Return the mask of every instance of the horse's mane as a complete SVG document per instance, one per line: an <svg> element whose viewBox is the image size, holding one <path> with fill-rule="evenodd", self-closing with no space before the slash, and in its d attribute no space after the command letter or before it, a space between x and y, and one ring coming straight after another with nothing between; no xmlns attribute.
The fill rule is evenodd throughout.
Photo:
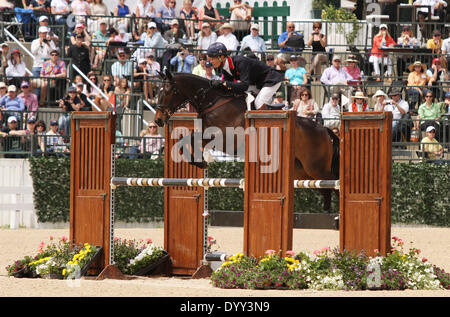
<svg viewBox="0 0 450 317"><path fill-rule="evenodd" d="M174 78L176 78L180 77L180 79L191 80L199 82L201 85L202 83L202 88L205 87L209 87L210 85L210 80L208 80L208 79L194 74L188 73L176 72L178 73L173 73Z"/></svg>

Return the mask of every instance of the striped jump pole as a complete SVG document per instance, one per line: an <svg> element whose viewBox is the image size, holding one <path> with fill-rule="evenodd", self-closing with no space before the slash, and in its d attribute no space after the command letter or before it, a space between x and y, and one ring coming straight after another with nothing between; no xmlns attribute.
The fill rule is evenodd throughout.
<svg viewBox="0 0 450 317"><path fill-rule="evenodd" d="M197 187L196 186L207 188L214 188L220 187L224 188L228 187L232 187L244 189L245 185L245 179L231 178L152 178L137 178L113 177L111 180L111 186L114 188L118 186L145 186L154 187L177 186ZM307 188L314 189L334 189L339 190L340 186L340 180L294 180L294 188L307 189Z"/></svg>
<svg viewBox="0 0 450 317"><path fill-rule="evenodd" d="M206 188L213 187L238 187L244 189L245 179L229 178L137 178L115 177L111 178L111 186L115 187L118 186L141 186L160 187L173 186L202 187Z"/></svg>

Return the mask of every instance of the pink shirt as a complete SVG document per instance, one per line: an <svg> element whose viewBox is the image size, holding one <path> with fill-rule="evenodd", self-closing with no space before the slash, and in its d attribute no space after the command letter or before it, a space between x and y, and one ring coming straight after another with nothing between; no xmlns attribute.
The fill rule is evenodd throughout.
<svg viewBox="0 0 450 317"><path fill-rule="evenodd" d="M353 77L354 80L358 80L358 82L361 78L361 72L359 68L360 67L355 66L352 71L348 66L345 66L344 69L349 75Z"/></svg>
<svg viewBox="0 0 450 317"><path fill-rule="evenodd" d="M25 104L27 111L37 111L39 106L38 107L38 102L37 95L33 93L29 93L26 97L24 94L25 93L22 93L18 95L18 98L20 98L24 100L24 104Z"/></svg>
<svg viewBox="0 0 450 317"><path fill-rule="evenodd" d="M75 0L71 3L72 13L72 14L77 15L88 15L90 7L87 1Z"/></svg>

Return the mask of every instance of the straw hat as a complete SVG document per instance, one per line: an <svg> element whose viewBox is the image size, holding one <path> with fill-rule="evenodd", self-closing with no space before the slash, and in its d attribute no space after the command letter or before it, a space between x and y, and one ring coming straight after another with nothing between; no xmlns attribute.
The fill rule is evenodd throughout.
<svg viewBox="0 0 450 317"><path fill-rule="evenodd" d="M229 23L225 23L220 27L219 31L220 29L220 31L226 28L228 28L232 30L233 33L234 31L234 27Z"/></svg>
<svg viewBox="0 0 450 317"><path fill-rule="evenodd" d="M372 98L375 99L376 99L376 97L380 96L384 96L386 99L388 96L385 92L381 90L377 90L375 94L374 94Z"/></svg>
<svg viewBox="0 0 450 317"><path fill-rule="evenodd" d="M408 69L409 69L410 72L413 72L415 67L418 66L419 66L424 70L422 71L426 71L427 68L425 64L424 64L419 61L415 61L413 64L409 65Z"/></svg>
<svg viewBox="0 0 450 317"><path fill-rule="evenodd" d="M359 61L355 55L349 55L347 59L346 58L345 62L352 62L359 63Z"/></svg>
<svg viewBox="0 0 450 317"><path fill-rule="evenodd" d="M357 91L354 96L350 97L353 99L358 99L356 98L365 99L367 100L369 98L363 95L365 94L361 91Z"/></svg>

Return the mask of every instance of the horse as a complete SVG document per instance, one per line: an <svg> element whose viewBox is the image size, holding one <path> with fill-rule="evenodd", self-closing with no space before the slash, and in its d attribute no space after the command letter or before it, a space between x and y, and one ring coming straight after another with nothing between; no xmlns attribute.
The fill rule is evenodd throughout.
<svg viewBox="0 0 450 317"><path fill-rule="evenodd" d="M202 122L203 131L209 127L218 127L225 137L227 127L240 127L245 128L245 113L247 109L246 95L235 95L224 88L212 88L210 80L188 73L159 73L163 83L158 94L158 99L155 116L155 123L162 128L168 121L172 114L189 104L194 108ZM295 132L295 165L294 172L295 179L319 179L328 180L339 179L339 138L329 129L307 118L297 116ZM329 213L331 208L331 197L332 189L317 189L324 196L324 211ZM197 163L190 163L203 168L207 166L207 162ZM233 150L236 151L239 146L235 141Z"/></svg>

